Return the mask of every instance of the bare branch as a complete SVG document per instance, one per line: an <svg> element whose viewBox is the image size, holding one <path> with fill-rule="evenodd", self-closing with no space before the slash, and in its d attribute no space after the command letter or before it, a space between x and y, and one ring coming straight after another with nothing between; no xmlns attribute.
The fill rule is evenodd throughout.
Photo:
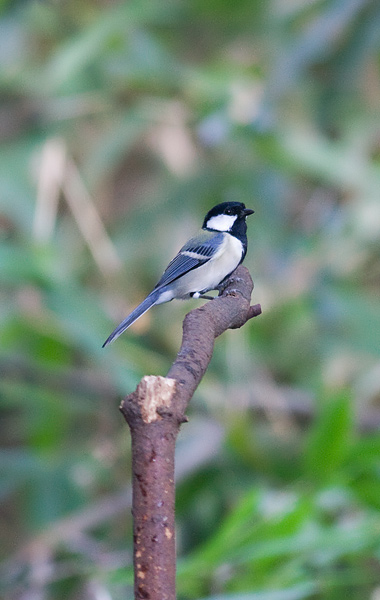
<svg viewBox="0 0 380 600"><path fill-rule="evenodd" d="M184 320L182 344L176 359L166 377L144 377L135 391L124 399L120 408L130 428L132 437L133 501L134 536L135 599L166 600L175 600L175 580L174 459L175 444L180 425L187 420L185 413L188 404L203 376L211 359L215 339L227 329L241 327L251 318L261 313L260 305L250 307L250 300L253 284L247 268L240 266L232 275L221 290L219 297L188 313Z"/></svg>

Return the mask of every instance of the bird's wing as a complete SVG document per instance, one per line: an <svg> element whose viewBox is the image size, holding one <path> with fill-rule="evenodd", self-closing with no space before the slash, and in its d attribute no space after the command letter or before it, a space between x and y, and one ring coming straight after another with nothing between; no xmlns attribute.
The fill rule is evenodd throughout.
<svg viewBox="0 0 380 600"><path fill-rule="evenodd" d="M224 240L224 234L202 231L199 236L193 238L188 241L169 264L155 288L161 288L171 283L186 273L199 266L208 262L221 246Z"/></svg>

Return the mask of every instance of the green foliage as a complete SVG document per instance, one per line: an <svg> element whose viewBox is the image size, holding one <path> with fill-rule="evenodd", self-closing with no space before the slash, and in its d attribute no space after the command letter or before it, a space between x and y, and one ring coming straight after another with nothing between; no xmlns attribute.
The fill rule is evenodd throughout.
<svg viewBox="0 0 380 600"><path fill-rule="evenodd" d="M182 428L178 450L178 599L183 600L373 599L379 590L380 523L379 416L380 246L379 49L380 4L369 0L251 1L178 2L33 1L0 2L0 96L0 403L1 551L0 595L6 599L132 598L131 521L129 514L129 439L117 409L121 396L132 390L143 374L165 374L179 346L182 316L196 304L180 303L156 307L106 351L100 346L113 327L151 288L172 255L199 225L206 211L220 200L242 200L256 211L249 224L249 251L246 261L255 282L254 301L262 304L263 314L249 324L218 339L210 369L190 405L190 423ZM95 207L104 229L94 224L89 207Z"/></svg>
<svg viewBox="0 0 380 600"><path fill-rule="evenodd" d="M341 468L344 460L350 451L352 432L352 415L351 396L341 390L336 397L334 395L326 399L321 407L321 411L316 420L305 449L305 470L309 477L324 481L329 481L331 477L335 477Z"/></svg>

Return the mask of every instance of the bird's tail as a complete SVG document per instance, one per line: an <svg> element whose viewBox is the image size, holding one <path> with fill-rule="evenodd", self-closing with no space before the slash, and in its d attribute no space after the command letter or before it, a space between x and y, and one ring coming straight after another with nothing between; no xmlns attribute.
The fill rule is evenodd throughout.
<svg viewBox="0 0 380 600"><path fill-rule="evenodd" d="M141 316L151 308L157 302L159 295L158 290L153 290L143 301L143 302L134 309L115 329L110 335L104 343L102 347L104 348L106 346L116 339Z"/></svg>

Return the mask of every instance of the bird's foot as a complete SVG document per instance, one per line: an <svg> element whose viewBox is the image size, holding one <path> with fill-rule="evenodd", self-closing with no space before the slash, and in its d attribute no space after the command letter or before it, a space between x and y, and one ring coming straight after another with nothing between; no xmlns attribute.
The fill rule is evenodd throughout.
<svg viewBox="0 0 380 600"><path fill-rule="evenodd" d="M217 286L216 290L217 289L220 297L223 293L224 293L225 289L233 283L237 284L244 280L240 277L232 275L225 280ZM235 289L231 289L233 290L229 290L228 294L234 294L238 292L240 290Z"/></svg>

